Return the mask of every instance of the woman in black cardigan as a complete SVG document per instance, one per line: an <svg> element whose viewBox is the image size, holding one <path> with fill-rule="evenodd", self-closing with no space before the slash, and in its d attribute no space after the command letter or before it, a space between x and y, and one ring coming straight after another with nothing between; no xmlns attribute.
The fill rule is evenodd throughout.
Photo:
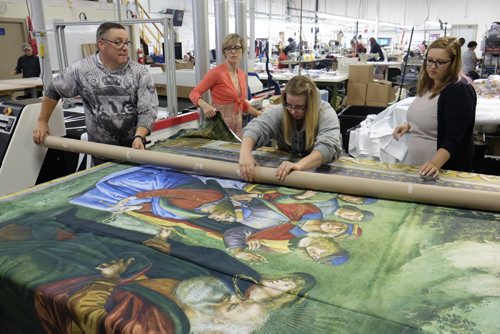
<svg viewBox="0 0 500 334"><path fill-rule="evenodd" d="M461 56L460 45L457 39L448 37L442 37L435 41L429 46L424 63L425 70L421 71L417 89L417 96L408 109L407 122L395 128L393 135L396 140L407 132L411 132L411 136L408 146L408 157L411 164L420 165L420 172L423 176L438 177L440 168L472 172L474 151L473 132L477 99L475 91L466 77L461 74Z"/></svg>

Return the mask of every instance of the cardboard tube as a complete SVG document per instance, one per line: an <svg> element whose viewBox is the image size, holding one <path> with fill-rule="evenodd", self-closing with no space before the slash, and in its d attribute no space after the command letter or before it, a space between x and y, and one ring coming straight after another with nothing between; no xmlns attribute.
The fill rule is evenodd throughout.
<svg viewBox="0 0 500 334"><path fill-rule="evenodd" d="M334 192L394 200L490 211L500 212L500 192L493 192L445 187L426 184L407 183L396 181L370 179L348 176L300 171L295 171L288 176L283 183L275 178L275 168L257 166L255 182L330 192ZM153 151L141 150L117 146L51 136L47 136L43 145L49 148L77 153L83 153L119 161L127 161L136 163L157 165L205 175L242 180L239 174L239 167L236 163L220 161Z"/></svg>

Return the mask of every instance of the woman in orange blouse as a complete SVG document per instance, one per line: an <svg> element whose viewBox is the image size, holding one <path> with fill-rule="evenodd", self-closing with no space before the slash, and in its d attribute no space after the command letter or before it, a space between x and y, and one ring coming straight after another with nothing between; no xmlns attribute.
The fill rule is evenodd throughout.
<svg viewBox="0 0 500 334"><path fill-rule="evenodd" d="M281 61L288 60L288 52L290 51L288 47L288 46L283 49L282 50L279 55L278 60L278 68L281 69L289 67L287 66L289 65L282 64Z"/></svg>
<svg viewBox="0 0 500 334"><path fill-rule="evenodd" d="M242 112L248 113L254 116L260 116L261 112L250 105L246 98L247 92L246 74L242 70L237 67L245 50L245 44L242 37L237 34L230 34L224 38L222 46L223 51L226 62L217 66L208 72L200 82L191 92L189 96L191 101L197 106L202 109L206 117L211 118L216 115L216 111L220 111L228 127L239 137L241 137L242 125ZM213 106L206 102L201 97L207 90L211 91Z"/></svg>

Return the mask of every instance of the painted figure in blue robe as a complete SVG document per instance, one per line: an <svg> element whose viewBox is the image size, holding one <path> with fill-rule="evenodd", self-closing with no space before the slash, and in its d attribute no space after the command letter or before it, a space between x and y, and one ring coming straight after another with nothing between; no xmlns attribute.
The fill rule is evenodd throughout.
<svg viewBox="0 0 500 334"><path fill-rule="evenodd" d="M119 212L134 210L144 210L145 206L155 215L165 218L183 219L207 217L220 221L230 221L232 217L219 217L216 213L212 215L213 205L227 199L223 189L214 182L206 184L191 175L175 172L165 168L154 166L137 166L113 173L103 178L96 183L95 187L84 194L71 200L70 203L106 211ZM154 190L166 190L155 194Z"/></svg>
<svg viewBox="0 0 500 334"><path fill-rule="evenodd" d="M220 233L224 231L230 223L239 222L243 224L259 228L266 228L290 221L321 219L326 214L330 214L339 206L331 194L299 190L288 188L277 188L229 180L208 178L175 172L165 168L150 166L138 166L110 174L97 182L94 188L71 200L71 203L96 209L118 213L130 211L149 212L153 215L161 218L201 222L205 228L211 228Z"/></svg>

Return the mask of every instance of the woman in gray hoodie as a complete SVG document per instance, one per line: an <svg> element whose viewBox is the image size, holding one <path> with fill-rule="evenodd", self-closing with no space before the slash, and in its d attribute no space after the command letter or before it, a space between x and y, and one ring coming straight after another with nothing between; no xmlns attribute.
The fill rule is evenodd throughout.
<svg viewBox="0 0 500 334"><path fill-rule="evenodd" d="M329 103L321 100L318 90L312 80L304 76L295 76L288 83L282 94L282 105L265 112L261 117L253 119L243 130L243 138L240 151L239 166L241 176L248 181L254 181L256 163L251 150L268 144L272 139L276 140L279 149L292 152L304 157L295 162L285 161L276 169L276 177L283 182L287 175L296 170L310 170L329 162L341 154L341 145L339 121L336 113Z"/></svg>

